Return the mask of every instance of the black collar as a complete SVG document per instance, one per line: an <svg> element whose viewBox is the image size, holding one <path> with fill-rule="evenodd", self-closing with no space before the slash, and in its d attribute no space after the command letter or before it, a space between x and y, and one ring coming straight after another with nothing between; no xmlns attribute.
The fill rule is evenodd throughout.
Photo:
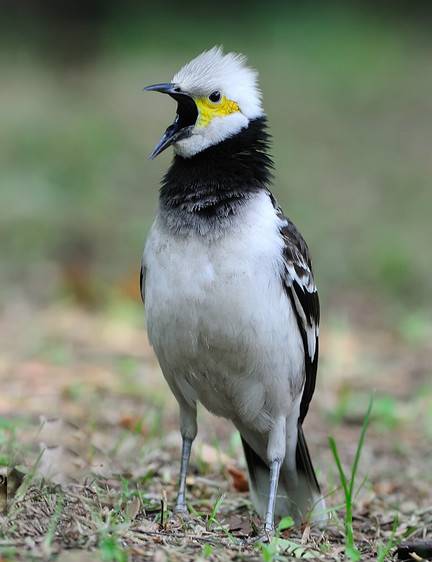
<svg viewBox="0 0 432 562"><path fill-rule="evenodd" d="M197 219L209 220L213 217L221 219L234 214L237 207L254 193L267 188L271 180L273 163L268 153L270 137L267 131L267 122L264 116L250 122L247 128L219 143L189 158L176 155L162 182L160 197L162 210L169 213L176 211L190 216L185 221L190 222L191 214Z"/></svg>

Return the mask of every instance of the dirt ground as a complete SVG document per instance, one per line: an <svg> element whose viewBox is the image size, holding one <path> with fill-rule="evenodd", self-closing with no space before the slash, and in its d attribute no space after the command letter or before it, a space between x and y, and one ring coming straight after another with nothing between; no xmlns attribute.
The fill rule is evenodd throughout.
<svg viewBox="0 0 432 562"><path fill-rule="evenodd" d="M146 338L140 305L124 298L101 310L91 310L63 300L48 306L36 306L19 297L4 308L0 323L0 442L1 464L10 466L7 511L1 518L0 560L55 559L61 561L124 560L286 560L293 558L344 560L344 503L336 467L328 445L328 435L334 436L346 471L352 464L363 419L371 393L375 394L372 418L361 457L354 508L354 536L362 560L393 559L395 547L386 558L381 551L390 538L392 547L405 540L432 538L432 431L431 338L415 338L415 329L405 337L381 324L379 315L368 314L365 303L349 303L342 318L328 318L323 326L318 387L304 428L332 517L327 530L287 528L272 545L250 544L260 525L248 497L244 463L239 438L229 423L199 411L199 434L194 447L187 494L192 518L182 524L171 518L179 466L179 444L176 404L169 393Z"/></svg>

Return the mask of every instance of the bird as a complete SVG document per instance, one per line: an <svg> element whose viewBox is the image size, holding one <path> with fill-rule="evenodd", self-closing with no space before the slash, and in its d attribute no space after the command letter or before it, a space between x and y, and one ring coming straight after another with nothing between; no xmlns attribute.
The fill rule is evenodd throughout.
<svg viewBox="0 0 432 562"><path fill-rule="evenodd" d="M172 145L175 154L161 183L156 217L147 238L141 264L140 283L148 335L164 376L178 403L182 446L178 492L174 513L187 517L186 482L192 445L197 433L197 404L201 404L210 412L231 421L240 433L246 462L252 503L263 521L262 536L273 537L276 519L290 515L298 526L305 523L323 526L327 520L325 503L313 466L302 426L315 388L318 362L320 307L307 244L293 222L284 215L270 189L274 166L270 151L271 139L256 70L250 67L245 56L216 46L203 52L182 67L170 81L147 86L144 90L166 94L177 102L176 116L150 155L151 160Z"/></svg>

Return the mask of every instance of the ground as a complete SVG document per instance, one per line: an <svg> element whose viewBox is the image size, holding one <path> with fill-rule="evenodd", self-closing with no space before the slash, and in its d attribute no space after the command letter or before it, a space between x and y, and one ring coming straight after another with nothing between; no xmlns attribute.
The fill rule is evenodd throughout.
<svg viewBox="0 0 432 562"><path fill-rule="evenodd" d="M58 560L194 560L200 557L215 560L262 560L287 559L291 556L330 560L344 560L344 504L337 470L328 445L328 435L334 436L345 469L350 470L369 397L374 396L373 413L361 456L354 506L354 537L363 560L373 559L394 533L393 546L407 537L431 538L432 511L431 474L432 395L428 373L431 349L430 339L414 340L380 329L378 318L366 325L354 302L343 320L333 320L323 327L319 384L305 427L315 465L332 515L331 524L323 531L308 528L282 530L276 546L249 545L245 540L255 536L260 523L249 501L244 464L238 436L228 422L200 412L198 437L194 447L187 495L192 519L181 525L170 516L175 496L180 454L176 404L168 391L146 337L139 305L122 297L108 309L91 310L64 300L40 309L21 300L6 308L0 326L0 337L5 347L0 362L2 459L15 468L9 479L8 513L2 517L1 551L4 560L49 559L58 555Z"/></svg>

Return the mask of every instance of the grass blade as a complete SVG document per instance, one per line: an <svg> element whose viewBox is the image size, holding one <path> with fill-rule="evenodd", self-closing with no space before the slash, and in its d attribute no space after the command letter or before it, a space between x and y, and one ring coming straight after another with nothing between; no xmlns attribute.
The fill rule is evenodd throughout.
<svg viewBox="0 0 432 562"><path fill-rule="evenodd" d="M349 491L351 498L353 494L354 485L360 459L368 426L369 426L370 419L373 405L373 396L371 396L366 414L364 418L360 435L352 468L350 484Z"/></svg>
<svg viewBox="0 0 432 562"><path fill-rule="evenodd" d="M361 559L360 553L356 547L354 541L354 534L352 522L353 520L353 496L356 477L367 430L370 420L373 404L373 397L371 396L368 408L364 418L351 471L350 480L348 481L342 465L336 442L333 437L329 436L329 444L338 472L340 481L344 492L345 500L345 550L347 557L356 562Z"/></svg>

